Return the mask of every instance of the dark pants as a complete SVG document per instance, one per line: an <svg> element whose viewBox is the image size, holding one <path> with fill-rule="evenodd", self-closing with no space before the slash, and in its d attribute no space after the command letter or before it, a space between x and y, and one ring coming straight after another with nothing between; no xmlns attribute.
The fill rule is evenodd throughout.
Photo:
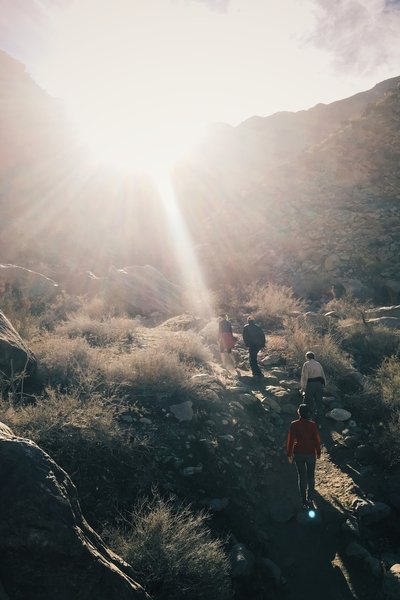
<svg viewBox="0 0 400 600"><path fill-rule="evenodd" d="M312 418L317 415L318 411L321 410L323 393L323 389L324 387L322 382L314 381L316 382L308 382L306 386L305 394L304 399L304 403L308 405L310 413L310 417Z"/></svg>
<svg viewBox="0 0 400 600"><path fill-rule="evenodd" d="M258 353L260 349L258 346L249 346L249 358L250 366L253 376L258 376L262 374L262 373L258 365L257 358Z"/></svg>
<svg viewBox="0 0 400 600"><path fill-rule="evenodd" d="M316 455L300 454L295 454L294 459L298 473L298 484L301 497L303 504L307 501L312 501L314 495L315 477Z"/></svg>

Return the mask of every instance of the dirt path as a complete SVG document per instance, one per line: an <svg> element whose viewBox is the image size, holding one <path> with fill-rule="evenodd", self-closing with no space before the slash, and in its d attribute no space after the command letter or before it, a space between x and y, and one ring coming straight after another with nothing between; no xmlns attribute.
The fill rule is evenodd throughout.
<svg viewBox="0 0 400 600"><path fill-rule="evenodd" d="M316 479L316 493L317 519L313 521L305 516L304 510L300 515L301 523L296 517L285 523L280 523L271 519L267 525L271 537L270 558L282 567L286 583L283 587L281 597L288 600L376 600L379 590L379 583L353 561L349 561L345 553L345 544L341 527L344 511L350 507L352 501L357 497L355 485L350 476L331 460L329 451L333 444L329 420L324 419L321 434L324 447L321 459L317 464ZM269 507L273 507L279 499L290 504L299 505L296 470L294 465L289 465L283 457L281 463L275 470L273 481L269 480L269 492L266 499ZM282 428L280 435L283 447L286 433Z"/></svg>

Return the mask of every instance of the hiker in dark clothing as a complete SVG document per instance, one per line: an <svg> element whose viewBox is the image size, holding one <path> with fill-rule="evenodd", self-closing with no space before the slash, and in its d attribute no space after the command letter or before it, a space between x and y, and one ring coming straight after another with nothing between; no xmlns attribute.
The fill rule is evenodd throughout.
<svg viewBox="0 0 400 600"><path fill-rule="evenodd" d="M255 322L254 317L249 316L246 324L243 329L243 339L245 344L249 349L249 358L250 366L253 376L258 378L263 376L258 364L257 359L258 352L265 346L266 341L264 331Z"/></svg>
<svg viewBox="0 0 400 600"><path fill-rule="evenodd" d="M294 458L298 474L298 484L303 508L313 507L313 502L315 479L315 473L316 459L321 457L320 437L317 425L314 421L310 420L310 414L308 405L302 403L298 409L299 419L291 423L287 439L287 454L289 462L292 463Z"/></svg>

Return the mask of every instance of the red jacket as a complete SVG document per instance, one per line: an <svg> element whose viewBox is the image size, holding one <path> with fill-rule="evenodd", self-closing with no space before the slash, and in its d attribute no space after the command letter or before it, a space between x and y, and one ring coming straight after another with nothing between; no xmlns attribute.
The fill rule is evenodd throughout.
<svg viewBox="0 0 400 600"><path fill-rule="evenodd" d="M304 418L301 418L291 423L287 440L287 454L290 458L294 454L300 454L315 455L319 458L321 453L320 438L318 428L315 422Z"/></svg>

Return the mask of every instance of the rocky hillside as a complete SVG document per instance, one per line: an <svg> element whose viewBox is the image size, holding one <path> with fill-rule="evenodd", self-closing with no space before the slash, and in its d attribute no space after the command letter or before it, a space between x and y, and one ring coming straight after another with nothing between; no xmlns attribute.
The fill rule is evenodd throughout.
<svg viewBox="0 0 400 600"><path fill-rule="evenodd" d="M234 128L222 125L215 127L206 145L174 172L174 181L181 210L189 227L201 267L212 286L270 280L291 285L301 296L318 297L331 286L364 297L375 297L384 302L398 302L400 291L397 260L399 247L398 178L399 150L399 78L390 79L350 98L295 113L278 113L266 118L255 117ZM20 63L0 53L0 123L2 127L0 201L1 245L2 262L14 262L40 271L58 281L81 269L105 275L111 265L150 264L176 282L181 249L176 249L176 232L171 231L163 202L151 181L117 177L112 173L90 167L58 104L33 82Z"/></svg>
<svg viewBox="0 0 400 600"><path fill-rule="evenodd" d="M257 171L257 182L246 181L232 195L226 194L200 233L204 263L210 264L212 255L221 257L220 272L214 259L212 274L217 281L221 276L227 281L266 278L292 285L299 294L320 296L323 291L332 286L363 297L378 296L383 301L397 300L400 289L398 274L399 228L400 224L398 202L400 195L398 167L400 156L399 132L400 120L400 93L398 79L387 81L386 92L378 99L364 107L364 111L341 126L333 120L331 135L304 150L291 162Z"/></svg>

